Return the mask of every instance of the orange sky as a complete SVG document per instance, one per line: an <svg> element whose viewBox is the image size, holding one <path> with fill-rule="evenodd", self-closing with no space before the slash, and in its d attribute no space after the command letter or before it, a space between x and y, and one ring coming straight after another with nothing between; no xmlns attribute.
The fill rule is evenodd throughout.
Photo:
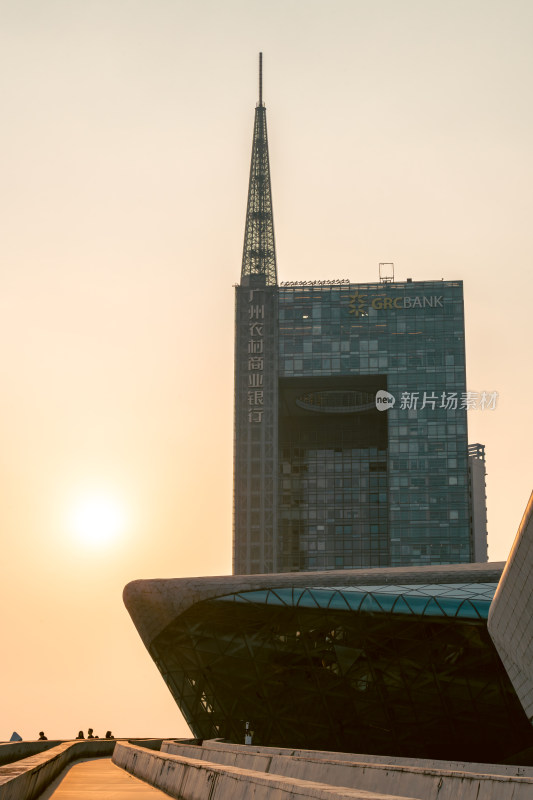
<svg viewBox="0 0 533 800"><path fill-rule="evenodd" d="M533 107L529 101L532 66L533 5L527 0L404 0L185 2L171 0L0 0L1 163L0 420L0 587L3 653L0 665L0 741L16 730L25 738L74 736L81 727L126 736L185 736L187 729L121 603L122 588L130 579L228 573L231 569L233 346L233 285L239 278L259 50L263 49L279 280L342 278L377 280L379 261L394 261L398 278L465 280L468 388L500 392L497 410L469 414L470 441L487 445L490 560L506 559L531 488L531 395L530 347L532 276ZM123 505L127 522L115 543L86 548L69 529L69 513L79 494L104 492Z"/></svg>

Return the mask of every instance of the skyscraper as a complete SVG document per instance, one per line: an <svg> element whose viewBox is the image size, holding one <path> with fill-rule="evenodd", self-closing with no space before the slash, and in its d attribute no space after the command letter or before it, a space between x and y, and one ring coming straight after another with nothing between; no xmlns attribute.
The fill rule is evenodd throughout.
<svg viewBox="0 0 533 800"><path fill-rule="evenodd" d="M485 446L478 443L468 445L469 460L469 475L473 556L474 561L483 562L488 560L487 525Z"/></svg>
<svg viewBox="0 0 533 800"><path fill-rule="evenodd" d="M242 574L470 562L473 557L468 459L463 294L462 281L394 281L393 273L377 282L355 284L346 279L278 283L277 274L265 105L262 98L262 57L258 103L256 107L241 278L236 290L234 487L234 572Z"/></svg>

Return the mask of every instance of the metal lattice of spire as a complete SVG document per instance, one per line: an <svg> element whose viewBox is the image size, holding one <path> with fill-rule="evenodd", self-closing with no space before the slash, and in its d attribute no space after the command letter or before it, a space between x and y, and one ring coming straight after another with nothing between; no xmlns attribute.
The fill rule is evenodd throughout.
<svg viewBox="0 0 533 800"><path fill-rule="evenodd" d="M247 277L249 284L272 286L277 285L277 274L270 175L266 117L266 108L262 99L262 53L259 53L259 101L255 110L255 117L245 232L241 276L241 281Z"/></svg>

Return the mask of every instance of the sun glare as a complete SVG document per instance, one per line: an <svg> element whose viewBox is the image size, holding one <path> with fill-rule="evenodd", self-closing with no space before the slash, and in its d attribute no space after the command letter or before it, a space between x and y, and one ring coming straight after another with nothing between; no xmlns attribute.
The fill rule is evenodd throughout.
<svg viewBox="0 0 533 800"><path fill-rule="evenodd" d="M102 495L92 495L80 499L73 508L71 516L71 527L74 534L82 543L92 546L100 546L110 544L116 540L123 532L125 525L125 516L123 508L115 499Z"/></svg>

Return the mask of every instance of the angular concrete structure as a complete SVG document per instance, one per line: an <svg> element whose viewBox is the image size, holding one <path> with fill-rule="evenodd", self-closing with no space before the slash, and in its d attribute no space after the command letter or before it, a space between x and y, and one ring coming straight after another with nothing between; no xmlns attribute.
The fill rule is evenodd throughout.
<svg viewBox="0 0 533 800"><path fill-rule="evenodd" d="M491 607L488 620L488 629L519 699L530 722L533 723L533 493L530 498Z"/></svg>
<svg viewBox="0 0 533 800"><path fill-rule="evenodd" d="M145 645L149 649L151 641L177 616L198 602L239 591L248 591L289 586L300 587L326 585L330 586L363 585L434 583L467 583L498 582L506 562L434 566L426 567L405 567L377 569L339 570L309 573L291 573L260 575L199 577L191 578L134 580L126 585L123 594L124 602Z"/></svg>

